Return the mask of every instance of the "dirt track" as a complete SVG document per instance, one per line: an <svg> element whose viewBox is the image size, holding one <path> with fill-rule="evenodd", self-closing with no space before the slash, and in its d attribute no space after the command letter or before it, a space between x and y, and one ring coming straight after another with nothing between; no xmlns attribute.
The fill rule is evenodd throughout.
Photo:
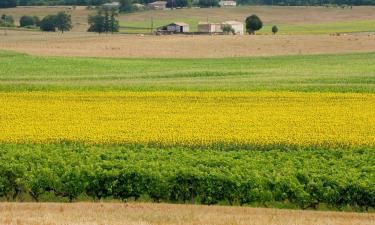
<svg viewBox="0 0 375 225"><path fill-rule="evenodd" d="M371 52L375 51L375 35L343 35L339 36L321 35L280 35L234 36L158 36L114 35L100 35L87 33L71 32L63 35L56 33L51 33L11 31L0 31L0 49L9 50L27 53L35 55L52 56L74 56L97 57L138 57L209 58L284 55L309 54L339 53L360 52Z"/></svg>
<svg viewBox="0 0 375 225"><path fill-rule="evenodd" d="M84 225L97 225L101 224L112 225L149 225L153 224L162 225L248 225L372 225L375 220L375 214L361 213L326 212L291 210L266 209L258 208L236 207L201 206L183 205L159 204L147 204L143 203L139 204L103 203L76 203L70 204L48 203L35 204L25 203L0 203L0 225L63 225L67 224Z"/></svg>

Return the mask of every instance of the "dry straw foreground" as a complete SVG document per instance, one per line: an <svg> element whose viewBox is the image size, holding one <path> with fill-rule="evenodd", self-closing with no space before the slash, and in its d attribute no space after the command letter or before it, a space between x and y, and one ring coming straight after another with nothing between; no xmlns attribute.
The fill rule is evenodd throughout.
<svg viewBox="0 0 375 225"><path fill-rule="evenodd" d="M132 203L130 204L112 203L75 203L71 204L51 203L2 203L0 206L0 225L64 225L68 224L85 225L149 225L153 224L158 225L223 225L373 225L375 220L375 214L359 213L331 212L304 211L237 207L207 206L161 204Z"/></svg>

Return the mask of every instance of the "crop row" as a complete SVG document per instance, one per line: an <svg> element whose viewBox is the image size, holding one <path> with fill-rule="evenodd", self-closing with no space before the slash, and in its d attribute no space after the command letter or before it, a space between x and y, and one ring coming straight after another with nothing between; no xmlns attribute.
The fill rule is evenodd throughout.
<svg viewBox="0 0 375 225"><path fill-rule="evenodd" d="M239 146L254 145L262 146L269 145L323 146L333 147L348 146L370 147L375 145L375 94L365 94L263 92L143 92L139 93L129 92L33 92L31 93L0 93L1 106L0 111L0 143L59 143L63 141L96 144L153 144L161 146L188 146L235 145Z"/></svg>
<svg viewBox="0 0 375 225"><path fill-rule="evenodd" d="M138 146L112 146L102 145L98 146L63 144L56 145L0 145L0 196L9 200L21 200L25 196L31 196L36 201L43 200L44 195L49 194L72 201L83 195L98 199L106 198L126 200L135 199L146 196L154 201L183 202L194 202L204 204L224 203L229 204L266 204L270 202L288 202L301 208L318 207L321 202L335 207L350 206L362 209L375 206L374 149L351 150L312 150L284 152L279 150L259 151L238 150L234 151L218 151L207 149L156 149Z"/></svg>

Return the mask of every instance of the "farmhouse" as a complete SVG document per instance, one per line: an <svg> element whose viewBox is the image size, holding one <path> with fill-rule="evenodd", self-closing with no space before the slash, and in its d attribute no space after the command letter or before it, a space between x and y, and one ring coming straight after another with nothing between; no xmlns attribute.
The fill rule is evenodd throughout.
<svg viewBox="0 0 375 225"><path fill-rule="evenodd" d="M223 7L235 7L236 5L236 1L232 0L221 0L219 3L220 6Z"/></svg>
<svg viewBox="0 0 375 225"><path fill-rule="evenodd" d="M230 25L233 29L235 34L242 35L244 34L244 24L242 22L234 21L226 21L225 23L224 21L222 25Z"/></svg>
<svg viewBox="0 0 375 225"><path fill-rule="evenodd" d="M156 2L148 3L148 5L147 5L149 9L159 9L163 10L166 9L167 2L165 1L154 1Z"/></svg>
<svg viewBox="0 0 375 225"><path fill-rule="evenodd" d="M177 22L173 23L157 28L157 32L160 33L185 33L189 32L189 24L188 24L181 22Z"/></svg>
<svg viewBox="0 0 375 225"><path fill-rule="evenodd" d="M203 22L199 22L198 25L198 32L203 33L218 33L222 32L221 25L220 23L215 23Z"/></svg>
<svg viewBox="0 0 375 225"><path fill-rule="evenodd" d="M112 3L108 3L102 4L102 7L109 8L119 8L120 7L120 3L118 2L110 2Z"/></svg>

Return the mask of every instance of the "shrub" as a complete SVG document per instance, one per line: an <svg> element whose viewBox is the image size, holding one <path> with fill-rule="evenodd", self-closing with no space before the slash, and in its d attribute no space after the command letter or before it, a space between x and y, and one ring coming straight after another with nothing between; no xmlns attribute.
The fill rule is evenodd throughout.
<svg viewBox="0 0 375 225"><path fill-rule="evenodd" d="M30 16L22 16L20 19L20 27L24 27L36 25L36 22L34 17Z"/></svg>
<svg viewBox="0 0 375 225"><path fill-rule="evenodd" d="M14 25L14 20L12 16L3 14L0 18L0 26L3 27L13 27Z"/></svg>
<svg viewBox="0 0 375 225"><path fill-rule="evenodd" d="M231 25L226 24L222 26L222 31L226 34L232 33L233 35L235 32L235 31L232 27Z"/></svg>

